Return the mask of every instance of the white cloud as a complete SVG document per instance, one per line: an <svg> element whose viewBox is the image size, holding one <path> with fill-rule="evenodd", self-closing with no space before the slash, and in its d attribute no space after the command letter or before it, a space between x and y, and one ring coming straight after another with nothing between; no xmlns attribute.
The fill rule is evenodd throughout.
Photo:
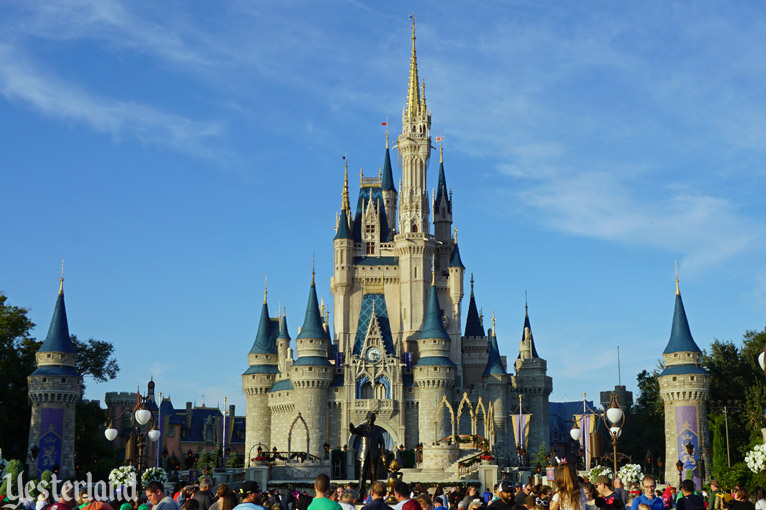
<svg viewBox="0 0 766 510"><path fill-rule="evenodd" d="M47 116L83 123L99 132L111 135L116 139L133 138L147 144L167 147L196 156L213 157L215 152L209 147L209 141L220 136L225 131L221 123L195 121L183 116L165 112L140 103L100 97L48 73L42 72L30 63L19 58L18 51L7 45L0 45L0 91L7 100L25 103Z"/></svg>

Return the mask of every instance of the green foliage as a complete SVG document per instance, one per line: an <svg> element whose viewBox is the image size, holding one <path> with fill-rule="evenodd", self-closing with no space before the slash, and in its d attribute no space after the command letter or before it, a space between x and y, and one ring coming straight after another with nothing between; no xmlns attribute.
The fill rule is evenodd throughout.
<svg viewBox="0 0 766 510"><path fill-rule="evenodd" d="M656 459L664 459L664 407L660 395L658 377L662 366L661 364L651 372L644 370L637 375L637 384L639 392L632 407L628 410L624 428L618 446L619 451L629 456L633 462L641 465L645 471L651 473L656 465ZM651 452L653 466L646 465L647 452Z"/></svg>
<svg viewBox="0 0 766 510"><path fill-rule="evenodd" d="M538 465L544 467L548 465L548 461L547 458L548 454L547 449L545 444L541 444L538 449L533 458L533 464Z"/></svg>
<svg viewBox="0 0 766 510"><path fill-rule="evenodd" d="M0 486L0 497L5 496L8 491L8 482L10 481L11 484L16 484L17 476L22 472L24 468L22 463L18 460L14 459L9 461L5 469L5 475L2 483ZM10 490L14 490L13 488Z"/></svg>
<svg viewBox="0 0 766 510"><path fill-rule="evenodd" d="M106 382L115 378L119 370L119 366L115 358L112 357L114 351L114 347L110 342L98 340L91 338L86 341L80 341L75 334L70 336L73 344L78 353L77 370L84 377L91 377L97 382Z"/></svg>
<svg viewBox="0 0 766 510"><path fill-rule="evenodd" d="M94 402L76 404L75 443L75 463L81 467L77 474L79 478L83 478L90 471L96 479L105 479L113 468L120 464L115 459L115 452L104 435L106 416L105 411L101 409L98 403Z"/></svg>
<svg viewBox="0 0 766 510"><path fill-rule="evenodd" d="M709 415L709 430L712 440L712 465L711 470L713 478L718 480L722 479L728 469L728 465L726 451L724 416L719 414Z"/></svg>
<svg viewBox="0 0 766 510"><path fill-rule="evenodd" d="M744 462L739 462L732 465L731 468L724 471L718 480L721 484L722 489L727 490L731 490L735 485L740 484L746 485L749 483L752 473L747 467Z"/></svg>
<svg viewBox="0 0 766 510"><path fill-rule="evenodd" d="M204 473L206 469L213 471L218 464L218 457L217 453L201 452L196 466L199 471Z"/></svg>

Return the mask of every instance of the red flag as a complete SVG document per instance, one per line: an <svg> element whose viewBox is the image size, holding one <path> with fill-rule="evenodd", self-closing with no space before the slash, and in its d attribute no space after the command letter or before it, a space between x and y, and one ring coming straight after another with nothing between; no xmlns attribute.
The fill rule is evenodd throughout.
<svg viewBox="0 0 766 510"><path fill-rule="evenodd" d="M442 137L440 136L438 137L436 137L436 141L438 142L442 141Z"/></svg>
<svg viewBox="0 0 766 510"><path fill-rule="evenodd" d="M386 122L382 122L381 124L382 126L386 126L389 124Z"/></svg>

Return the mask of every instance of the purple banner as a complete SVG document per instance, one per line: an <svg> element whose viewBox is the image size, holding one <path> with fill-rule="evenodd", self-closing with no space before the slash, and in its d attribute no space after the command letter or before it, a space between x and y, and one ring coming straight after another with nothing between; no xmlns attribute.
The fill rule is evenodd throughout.
<svg viewBox="0 0 766 510"><path fill-rule="evenodd" d="M697 488L701 488L701 482L697 468L699 460L699 428L697 406L675 406L676 430L676 437L678 456L684 465L684 479L693 479ZM692 445L692 454L690 455L687 448L688 443Z"/></svg>
<svg viewBox="0 0 766 510"><path fill-rule="evenodd" d="M587 414L576 415L579 421L581 432L580 443L583 449L585 460L586 470L589 470L591 466L592 451L591 434L594 431L597 420L597 415L589 413Z"/></svg>
<svg viewBox="0 0 766 510"><path fill-rule="evenodd" d="M61 457L63 426L63 409L42 408L41 413L39 448L38 465L38 471L52 470L54 465L61 466Z"/></svg>
<svg viewBox="0 0 766 510"><path fill-rule="evenodd" d="M517 445L527 448L529 423L531 414L515 414L511 416Z"/></svg>

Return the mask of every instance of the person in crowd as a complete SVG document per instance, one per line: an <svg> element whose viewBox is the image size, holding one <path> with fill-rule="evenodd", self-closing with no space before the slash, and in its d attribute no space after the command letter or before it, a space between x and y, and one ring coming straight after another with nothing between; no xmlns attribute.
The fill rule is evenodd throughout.
<svg viewBox="0 0 766 510"><path fill-rule="evenodd" d="M638 505L643 504L648 504L651 510L664 510L664 503L662 499L657 497L655 493L656 485L656 479L651 475L645 475L642 480L643 494L636 497L634 499L631 506L631 510L638 510Z"/></svg>
<svg viewBox="0 0 766 510"><path fill-rule="evenodd" d="M387 488L384 482L378 480L373 482L370 489L371 502L364 506L362 510L393 510L385 502L385 497L387 492ZM349 490L344 491L344 497L346 493L353 495L353 493ZM349 505L353 508L353 505Z"/></svg>
<svg viewBox="0 0 766 510"><path fill-rule="evenodd" d="M474 486L472 485L468 487L466 491L466 495L464 496L463 500L468 506L475 499L479 498L478 489Z"/></svg>
<svg viewBox="0 0 766 510"><path fill-rule="evenodd" d="M624 504L621 498L612 491L611 482L608 477L601 475L595 478L595 487L599 496L603 498L606 505L611 505L619 510L624 509ZM602 505L600 509L604 510Z"/></svg>
<svg viewBox="0 0 766 510"><path fill-rule="evenodd" d="M432 500L430 496L427 492L423 492L415 498L420 506L421 510L433 510L433 505Z"/></svg>
<svg viewBox="0 0 766 510"><path fill-rule="evenodd" d="M339 503L343 510L355 510L354 502L355 496L351 489L343 488L340 498Z"/></svg>
<svg viewBox="0 0 766 510"><path fill-rule="evenodd" d="M262 495L258 483L254 481L246 481L239 487L239 494L241 501L238 505L234 507L234 510L265 510L261 503L262 503Z"/></svg>
<svg viewBox="0 0 766 510"><path fill-rule="evenodd" d="M411 492L409 486L404 482L400 480L394 486L394 496L398 503L392 508L395 510L420 510L420 506L417 501L411 499L410 496Z"/></svg>
<svg viewBox="0 0 766 510"><path fill-rule="evenodd" d="M145 494L147 499L152 506L152 510L179 510L178 504L173 499L164 492L164 486L160 483L155 481L148 484L145 489Z"/></svg>
<svg viewBox="0 0 766 510"><path fill-rule="evenodd" d="M233 508L239 504L239 499L227 483L221 483L216 490L216 500L209 510L233 510Z"/></svg>
<svg viewBox="0 0 766 510"><path fill-rule="evenodd" d="M613 492L619 496L622 500L625 507L628 507L629 492L625 489L621 479L617 476L615 476L613 482Z"/></svg>
<svg viewBox="0 0 766 510"><path fill-rule="evenodd" d="M733 507L734 510L755 510L755 506L750 500L749 494L745 488L741 487L735 492L734 497L735 501Z"/></svg>
<svg viewBox="0 0 766 510"><path fill-rule="evenodd" d="M211 490L212 480L206 476L202 476L199 480L199 489L192 498L199 502L199 510L208 510L215 500Z"/></svg>
<svg viewBox="0 0 766 510"><path fill-rule="evenodd" d="M593 484L589 482L583 482L581 486L583 489L586 499L585 510L597 510L595 503L595 499L597 495L595 488Z"/></svg>
<svg viewBox="0 0 766 510"><path fill-rule="evenodd" d="M308 507L308 510L341 510L340 505L336 502L331 500L328 496L333 492L330 482L329 476L324 473L320 473L315 480L314 487L315 495Z"/></svg>
<svg viewBox="0 0 766 510"><path fill-rule="evenodd" d="M526 502L527 498L532 492L532 488L531 484L527 483L521 489L516 495L514 499L517 504L524 506Z"/></svg>
<svg viewBox="0 0 766 510"><path fill-rule="evenodd" d="M182 507L182 510L198 510L200 509L200 505L198 500L191 498L192 499L187 499L184 503Z"/></svg>
<svg viewBox="0 0 766 510"><path fill-rule="evenodd" d="M498 495L498 499L494 501L489 505L488 510L513 510L514 506L516 503L514 496L514 486L510 481L504 480L499 485L497 493Z"/></svg>
<svg viewBox="0 0 766 510"><path fill-rule="evenodd" d="M721 497L723 495L723 491L720 488L720 483L714 479L710 481L710 490L708 494L708 510L722 510L722 506ZM766 507L763 509L766 510Z"/></svg>
<svg viewBox="0 0 766 510"><path fill-rule="evenodd" d="M550 510L584 510L587 502L585 493L580 486L574 466L568 463L560 463L555 470L555 488L550 503ZM542 497L541 501L548 502L546 498Z"/></svg>
<svg viewBox="0 0 766 510"><path fill-rule="evenodd" d="M677 510L705 510L704 502L703 498L695 493L695 484L693 480L682 480L681 487L682 497L678 499L676 506Z"/></svg>

